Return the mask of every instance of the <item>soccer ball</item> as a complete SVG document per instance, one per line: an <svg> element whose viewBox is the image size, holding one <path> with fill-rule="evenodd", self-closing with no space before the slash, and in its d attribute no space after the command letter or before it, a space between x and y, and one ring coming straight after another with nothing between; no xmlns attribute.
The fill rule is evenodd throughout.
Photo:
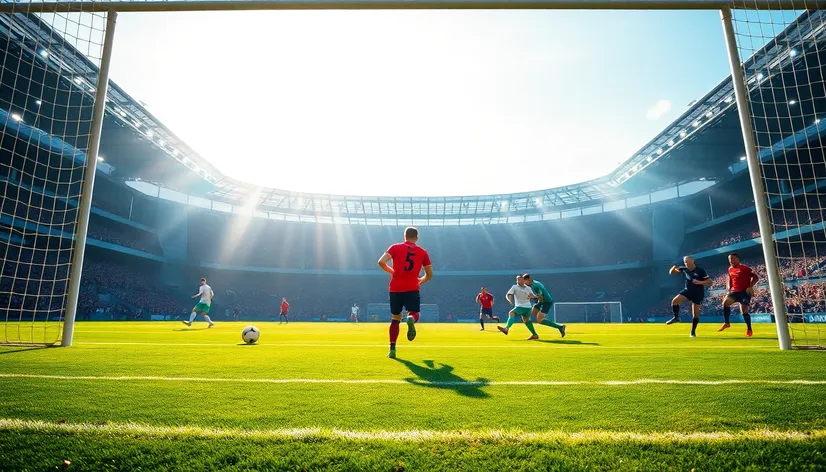
<svg viewBox="0 0 826 472"><path fill-rule="evenodd" d="M249 327L244 328L242 332L242 338L245 343L250 344L254 344L258 340L260 335L260 331L256 327L252 326L247 326Z"/></svg>

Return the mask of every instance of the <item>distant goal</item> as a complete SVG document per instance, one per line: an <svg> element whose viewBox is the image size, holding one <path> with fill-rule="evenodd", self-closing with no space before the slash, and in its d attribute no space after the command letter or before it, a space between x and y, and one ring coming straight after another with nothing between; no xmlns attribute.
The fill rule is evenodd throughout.
<svg viewBox="0 0 826 472"><path fill-rule="evenodd" d="M623 316L622 303L618 301L612 302L558 302L554 303L554 321L558 323L623 323Z"/></svg>

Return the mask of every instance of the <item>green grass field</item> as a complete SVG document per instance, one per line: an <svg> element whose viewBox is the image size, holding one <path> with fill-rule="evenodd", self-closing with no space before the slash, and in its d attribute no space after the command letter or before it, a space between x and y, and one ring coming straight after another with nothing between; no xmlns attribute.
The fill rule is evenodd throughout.
<svg viewBox="0 0 826 472"><path fill-rule="evenodd" d="M61 470L64 459L71 462L65 470L735 470L826 470L826 352L778 351L774 325L756 325L754 338L746 339L740 325L719 335L711 325L700 325L698 339L688 338L688 325L571 325L564 341L555 331L539 326L541 341L526 341L527 329L516 324L507 338L488 323L488 331L478 332L478 324L420 325L418 338L410 344L401 334L396 361L387 359L386 324L256 323L262 334L258 346L239 345L243 323L219 323L213 328L161 322L78 323L73 348L0 347L0 470Z"/></svg>

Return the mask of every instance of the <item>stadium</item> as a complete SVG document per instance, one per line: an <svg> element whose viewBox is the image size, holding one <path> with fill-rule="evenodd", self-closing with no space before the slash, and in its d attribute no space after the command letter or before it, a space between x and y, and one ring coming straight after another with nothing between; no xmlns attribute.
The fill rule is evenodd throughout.
<svg viewBox="0 0 826 472"><path fill-rule="evenodd" d="M512 194L404 197L332 195L262 187L227 176L114 81L101 103L98 84L106 54L83 50L83 41L103 46L107 14L88 10L89 22L33 13L23 5L0 14L3 59L0 95L2 204L0 208L0 323L0 470L133 470L818 470L826 468L826 404L823 347L826 342L826 231L824 213L826 114L826 21L823 10L799 10L783 28L765 18L733 15L742 58L742 84L727 76L605 177L565 186ZM399 358L387 360L387 325L396 322L388 302L387 278L375 263L413 225L432 260L433 279L423 286L416 342L400 339ZM506 292L522 272L542 281L553 296L552 321L569 327L565 336L537 324L538 340L530 342L520 319L507 337L480 314L476 295L484 285L496 298L492 314L507 319ZM712 281L699 308L699 335L688 337L692 316L684 304L676 326L666 326L684 279L668 273L689 255ZM751 298L748 337L741 311L733 310L730 330L716 332L730 318L720 302L728 295L731 252L759 276ZM214 290L209 328L195 316L193 295L203 277ZM751 104L746 146L738 86ZM239 334L249 324L261 331L260 342L245 345ZM746 29L763 20L775 28ZM75 32L73 25L88 26L87 37ZM782 351L784 332L792 349Z"/></svg>

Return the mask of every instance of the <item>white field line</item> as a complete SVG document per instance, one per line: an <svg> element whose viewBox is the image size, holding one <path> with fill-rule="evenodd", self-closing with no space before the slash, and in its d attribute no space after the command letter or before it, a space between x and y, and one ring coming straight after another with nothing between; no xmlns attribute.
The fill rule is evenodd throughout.
<svg viewBox="0 0 826 472"><path fill-rule="evenodd" d="M555 349L570 349L578 347L600 349L744 349L778 349L777 345L750 345L746 344L730 345L700 345L696 346L652 345L626 346L597 346L584 343L582 345L562 343L558 344L536 343L526 341L524 344L508 345L434 345L412 344L402 346L403 349ZM128 342L74 342L73 345L121 345L144 346L170 346L193 347L237 347L243 343L188 343ZM325 343L282 343L272 344L262 343L254 346L263 347L310 347L329 348L333 347L348 348L387 348L387 344L347 344Z"/></svg>
<svg viewBox="0 0 826 472"><path fill-rule="evenodd" d="M191 377L135 376L84 376L50 375L15 373L0 373L0 379L30 379L80 381L134 382L139 381L219 383L280 384L381 384L403 385L408 384L434 386L478 387L487 386L629 386L654 384L671 385L706 385L710 386L731 385L826 385L826 380L772 380L750 379L692 380L657 379L649 379L594 381L494 381L481 380L473 381L430 381L419 379L320 379L298 378L285 379L267 378L225 378Z"/></svg>
<svg viewBox="0 0 826 472"><path fill-rule="evenodd" d="M195 426L159 426L129 423L87 424L53 423L34 420L0 419L0 431L128 434L132 436L159 438L179 437L249 439L292 439L317 438L329 440L384 441L424 442L429 441L507 441L517 443L547 443L552 442L568 444L599 443L651 443L660 444L683 443L724 443L747 440L772 441L806 441L826 438L826 430L798 431L752 430L733 432L651 432L647 433L588 430L573 432L557 431L535 432L524 432L516 430L458 431L411 430L403 431L352 431L324 428L291 428L254 430L215 428Z"/></svg>

